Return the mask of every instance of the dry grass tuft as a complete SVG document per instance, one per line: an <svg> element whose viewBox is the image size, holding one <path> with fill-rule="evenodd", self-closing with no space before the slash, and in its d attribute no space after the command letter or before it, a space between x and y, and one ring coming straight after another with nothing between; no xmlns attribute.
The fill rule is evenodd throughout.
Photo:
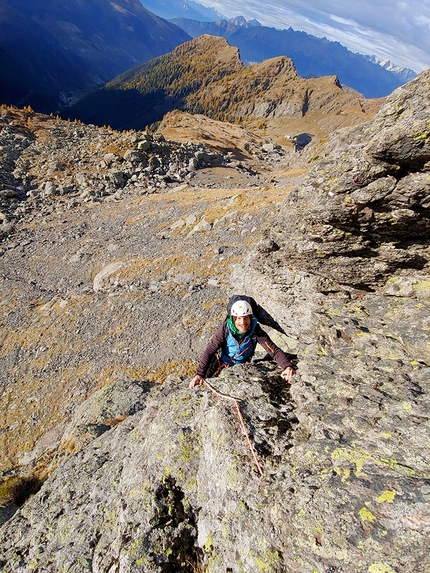
<svg viewBox="0 0 430 573"><path fill-rule="evenodd" d="M127 419L128 416L126 415L120 415L114 418L109 418L105 420L104 419L104 424L109 425L107 426L113 427L117 425L126 419Z"/></svg>
<svg viewBox="0 0 430 573"><path fill-rule="evenodd" d="M44 480L40 479L36 474L29 474L25 476L15 476L9 477L0 482L0 505L4 506L14 504L20 507L33 495L38 492L42 485Z"/></svg>
<svg viewBox="0 0 430 573"><path fill-rule="evenodd" d="M191 360L187 360L183 361L169 361L169 362L147 372L146 378L149 382L158 383L164 382L168 376L174 374L179 377L183 376L190 377L194 375L197 367L197 363Z"/></svg>
<svg viewBox="0 0 430 573"><path fill-rule="evenodd" d="M74 440L71 438L61 444L59 450L59 452L67 457L68 456L74 453L79 449L76 444Z"/></svg>

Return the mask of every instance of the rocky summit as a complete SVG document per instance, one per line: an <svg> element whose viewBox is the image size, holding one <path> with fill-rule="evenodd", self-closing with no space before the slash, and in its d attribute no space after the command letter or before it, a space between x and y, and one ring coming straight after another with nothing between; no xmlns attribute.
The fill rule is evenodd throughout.
<svg viewBox="0 0 430 573"><path fill-rule="evenodd" d="M201 126L201 142L175 143L156 133L120 132L30 114L23 124L21 111L3 108L2 141L1 359L3 468L0 567L5 573L50 572L85 573L150 572L427 573L430 569L429 319L430 71L389 95L374 119L313 140L300 152L234 126L195 117L192 132ZM279 368L259 350L251 363L230 368L195 391L187 387L199 356L224 313L231 292L250 294L281 324L284 335L268 329L273 339L296 359L299 370L290 385L281 380Z"/></svg>

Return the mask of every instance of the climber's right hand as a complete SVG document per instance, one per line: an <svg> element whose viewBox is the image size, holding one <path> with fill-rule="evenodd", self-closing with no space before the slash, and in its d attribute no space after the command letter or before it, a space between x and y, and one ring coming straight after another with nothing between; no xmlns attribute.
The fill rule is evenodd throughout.
<svg viewBox="0 0 430 573"><path fill-rule="evenodd" d="M190 381L189 386L189 388L192 389L196 386L199 385L201 385L200 386L204 384L205 380L204 378L198 375L197 375Z"/></svg>

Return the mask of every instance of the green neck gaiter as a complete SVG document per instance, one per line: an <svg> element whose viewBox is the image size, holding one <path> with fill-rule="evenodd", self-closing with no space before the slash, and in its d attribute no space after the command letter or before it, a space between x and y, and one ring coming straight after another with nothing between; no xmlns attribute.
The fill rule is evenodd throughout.
<svg viewBox="0 0 430 573"><path fill-rule="evenodd" d="M231 315L228 320L228 326L231 331L233 335L238 336L242 336L247 333L242 333L238 331L234 323L233 318Z"/></svg>

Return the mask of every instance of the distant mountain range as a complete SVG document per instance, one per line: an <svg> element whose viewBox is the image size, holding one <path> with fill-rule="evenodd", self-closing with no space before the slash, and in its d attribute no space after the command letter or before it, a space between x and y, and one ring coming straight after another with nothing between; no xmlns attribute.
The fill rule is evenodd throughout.
<svg viewBox="0 0 430 573"><path fill-rule="evenodd" d="M206 7L192 0L140 0L143 6L160 17L168 20L174 18L185 18L208 22L215 21L226 17L213 8Z"/></svg>
<svg viewBox="0 0 430 573"><path fill-rule="evenodd" d="M285 55L293 60L298 73L303 77L337 76L342 84L350 87L369 97L383 96L414 77L414 72L393 67L390 63L373 60L371 56L361 56L350 52L340 44L292 30L279 30L262 26L255 20L248 21L242 17L212 21L220 16L216 10L205 7L191 0L63 0L0 0L0 102L22 107L28 105L41 112L56 112L131 68L170 52L179 45L203 33L225 37L231 45L239 48L242 61L246 63L260 62L279 55ZM185 14L197 19L183 18L167 21L148 10L143 3L159 13L167 16Z"/></svg>
<svg viewBox="0 0 430 573"><path fill-rule="evenodd" d="M226 38L231 45L239 48L242 61L246 63L253 63L281 55L284 55L292 59L300 76L305 77L317 77L331 75L337 75L341 83L358 91L368 98L382 97L390 94L393 90L416 76L415 71L392 67L383 67L375 57L365 56L350 51L339 43L315 37L303 32L296 31L291 28L283 30L262 26L256 21L247 22L242 16L231 20L220 20L212 22L204 22L182 18L175 18L170 21L181 27L193 38L203 34L209 34Z"/></svg>
<svg viewBox="0 0 430 573"><path fill-rule="evenodd" d="M376 64L393 73L400 77L403 81L405 83L409 82L417 76L416 72L408 68L404 68L400 66L395 65L388 59L382 60L374 55L364 55L363 57L369 61Z"/></svg>
<svg viewBox="0 0 430 573"><path fill-rule="evenodd" d="M0 102L19 106L30 105L38 111L54 111L67 99L92 90L133 66L170 51L179 44L191 38L184 30L148 11L138 0L117 0L113 3L106 0L61 0L0 0Z"/></svg>
<svg viewBox="0 0 430 573"><path fill-rule="evenodd" d="M307 79L299 77L292 61L283 55L260 63L247 66L240 59L238 49L219 36L203 35L179 46L169 53L129 70L81 100L64 112L65 117L99 125L109 125L116 129L144 129L148 125L160 121L168 111L180 110L193 114L202 114L214 119L233 123L271 118L300 118L316 112L325 116L342 113L345 107L355 105L359 113L363 113L363 97L342 89L336 75Z"/></svg>

